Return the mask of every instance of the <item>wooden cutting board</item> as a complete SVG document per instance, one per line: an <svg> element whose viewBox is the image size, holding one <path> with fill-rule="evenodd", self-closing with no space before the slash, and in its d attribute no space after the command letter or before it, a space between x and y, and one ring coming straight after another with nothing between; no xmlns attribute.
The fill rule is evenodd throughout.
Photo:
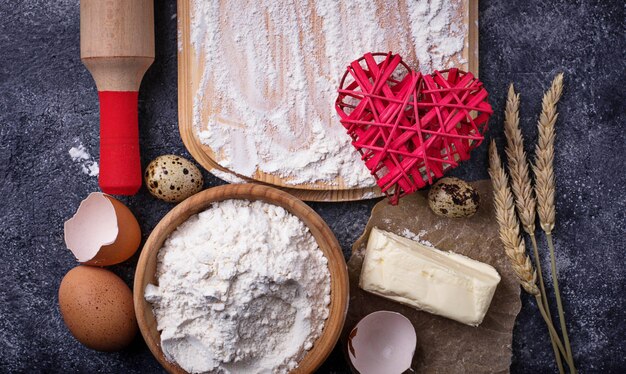
<svg viewBox="0 0 626 374"><path fill-rule="evenodd" d="M218 177L232 181L237 179L249 182L253 181L273 185L289 192L304 200L313 201L342 201L357 200L381 196L380 190L376 187L370 188L346 188L340 180L329 183L320 182L294 185L279 176L266 173L258 170L252 178L239 175L230 170L224 168L215 161L215 152L209 147L200 142L193 125L193 111L194 105L200 105L203 112L208 112L210 107L202 102L194 104L195 94L198 89L206 65L201 54L197 53L191 43L191 22L193 7L190 0L178 0L177 16L178 20L178 58L179 128L183 142L195 160L210 172L214 170ZM467 30L466 44L462 54L463 58L466 62L457 67L478 74L478 0L455 0L461 2L461 14ZM304 1L302 6L313 7L312 2ZM315 54L302 52L318 59ZM213 0L221 3L228 0ZM262 21L258 27L265 27ZM233 178L224 178L225 174Z"/></svg>

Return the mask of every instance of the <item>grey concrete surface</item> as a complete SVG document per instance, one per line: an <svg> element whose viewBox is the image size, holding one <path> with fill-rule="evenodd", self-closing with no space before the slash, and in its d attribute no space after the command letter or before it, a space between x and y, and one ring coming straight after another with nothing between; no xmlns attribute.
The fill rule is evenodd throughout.
<svg viewBox="0 0 626 374"><path fill-rule="evenodd" d="M485 0L480 2L480 75L490 93L495 110L489 134L502 146L502 109L508 82L514 82L522 95L522 123L529 151L536 138L536 123L542 93L557 72L565 72L565 91L559 110L556 147L557 207L556 245L560 279L574 352L581 373L618 373L626 371L625 252L626 223L625 130L625 9L623 1L525 1ZM62 322L57 303L59 281L76 262L64 246L62 226L89 192L98 190L97 180L82 173L79 165L71 160L67 150L81 142L93 156L98 157L98 101L93 81L79 59L79 16L77 0L43 1L1 1L0 13L0 372L64 372L141 373L162 371L139 336L130 348L118 353L100 353L85 348L74 340ZM189 157L177 131L177 109L176 6L174 1L156 1L156 60L143 81L139 104L143 166L159 154L174 153ZM556 372L545 328L532 300L525 296L514 333L512 373L539 373ZM347 256L351 245L363 229L374 201L336 204L310 204L330 224ZM145 237L172 205L153 199L144 187L137 196L123 199L138 217ZM485 144L474 152L473 159L452 173L470 180L488 178ZM348 370L341 353L337 350L319 372L344 374ZM130 261L111 269L131 284L137 256ZM206 188L223 183L205 172ZM547 260L544 237L540 237L545 264Z"/></svg>

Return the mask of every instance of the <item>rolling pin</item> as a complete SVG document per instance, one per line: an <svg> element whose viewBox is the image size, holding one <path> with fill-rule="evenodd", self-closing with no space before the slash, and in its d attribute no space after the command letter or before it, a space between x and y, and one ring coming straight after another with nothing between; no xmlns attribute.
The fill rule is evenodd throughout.
<svg viewBox="0 0 626 374"><path fill-rule="evenodd" d="M133 195L141 188L142 182L139 143L138 112L138 92L143 75L155 59L154 36L154 17L153 0L80 0L80 43L81 59L91 74L96 84L100 103L100 164L99 185L103 192L116 195Z"/></svg>

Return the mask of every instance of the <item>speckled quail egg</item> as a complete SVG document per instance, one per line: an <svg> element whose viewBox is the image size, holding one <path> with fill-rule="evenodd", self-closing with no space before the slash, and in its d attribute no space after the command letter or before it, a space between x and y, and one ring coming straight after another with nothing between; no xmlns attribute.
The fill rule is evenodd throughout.
<svg viewBox="0 0 626 374"><path fill-rule="evenodd" d="M144 174L146 186L151 194L156 197L167 202L179 202L196 193L203 189L203 178L199 169L190 161L180 156L174 155L164 155L156 158L150 162L146 169Z"/></svg>
<svg viewBox="0 0 626 374"><path fill-rule="evenodd" d="M437 215L452 218L468 217L474 215L478 209L480 201L479 193L470 185L466 182L460 179L452 177L446 177L437 181L431 188L428 195L428 203L431 210Z"/></svg>

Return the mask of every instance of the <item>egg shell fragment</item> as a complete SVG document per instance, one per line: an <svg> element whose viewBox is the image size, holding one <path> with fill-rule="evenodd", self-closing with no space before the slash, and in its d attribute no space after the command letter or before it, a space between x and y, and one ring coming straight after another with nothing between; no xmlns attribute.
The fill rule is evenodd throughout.
<svg viewBox="0 0 626 374"><path fill-rule="evenodd" d="M131 257L138 249L141 241L141 232L138 222L130 210L118 200L106 194L95 192L82 201L75 215L64 224L65 241L67 246L79 262L87 265L106 266L116 264L124 261Z"/></svg>
<svg viewBox="0 0 626 374"><path fill-rule="evenodd" d="M180 156L174 155L164 155L156 158L147 166L144 175L146 185L150 193L157 198L169 202L179 202L202 190L204 182L201 172L192 162Z"/></svg>
<svg viewBox="0 0 626 374"><path fill-rule="evenodd" d="M436 214L440 216L452 218L470 217L475 214L479 207L480 201L480 197L476 189L466 182L460 179L452 177L446 177L437 181L431 188L428 194L428 203L431 210Z"/></svg>
<svg viewBox="0 0 626 374"><path fill-rule="evenodd" d="M67 273L61 283L59 290L59 306L64 322L74 337L80 342L89 348L101 351L116 351L124 348L132 342L138 330L136 318L134 311L132 292L123 280L113 273L102 268L87 266L78 266Z"/></svg>
<svg viewBox="0 0 626 374"><path fill-rule="evenodd" d="M414 327L408 319L397 312L385 311L378 311L370 314L361 319L350 333L348 343L349 356L353 366L361 374L400 374L409 369L415 352L417 339Z"/></svg>

